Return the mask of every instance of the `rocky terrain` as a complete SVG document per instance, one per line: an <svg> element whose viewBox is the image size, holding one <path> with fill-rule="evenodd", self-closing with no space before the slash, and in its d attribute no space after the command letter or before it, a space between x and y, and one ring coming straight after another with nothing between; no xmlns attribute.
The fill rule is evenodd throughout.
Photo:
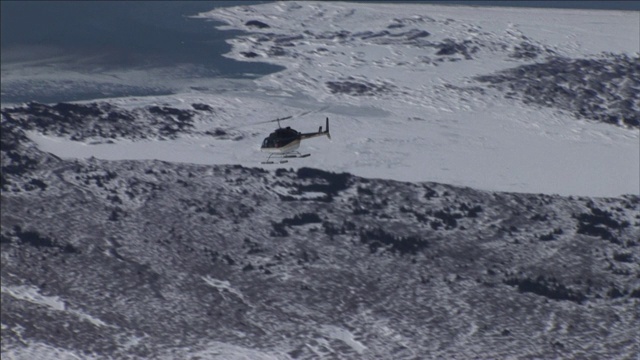
<svg viewBox="0 0 640 360"><path fill-rule="evenodd" d="M155 105L141 108L127 109L105 102L95 102L83 104L69 103L58 103L53 105L32 102L21 105L3 108L2 113L4 123L3 128L17 128L36 131L41 134L50 135L77 141L88 141L92 144L109 143L116 139L138 140L147 139L160 140L175 139L181 135L199 133L194 127L195 122L206 117L215 117L218 110L206 104L196 103L191 104L192 109L181 109L169 106ZM203 134L220 139L232 139L237 137L222 129L214 129Z"/></svg>
<svg viewBox="0 0 640 360"><path fill-rule="evenodd" d="M640 128L640 58L614 54L605 54L597 58L585 59L552 58L547 61L507 69L495 74L476 77L476 80L503 91L506 97L517 98L527 104L533 104L565 110L574 114L576 118L594 120L616 125Z"/></svg>
<svg viewBox="0 0 640 360"><path fill-rule="evenodd" d="M237 32L227 57L246 62L266 62L283 70L257 78L244 88L227 82L208 83L203 73L183 85L152 73L88 74L98 84L112 79L145 87L151 78L187 92L138 98L133 88L126 97L83 102L2 104L0 124L0 205L1 343L2 359L358 359L636 359L640 349L640 195L637 191L640 67L628 12L480 8L389 4L291 1L217 8L193 17L224 22L218 28ZM318 110L331 119L332 142L304 142L309 160L257 169L260 140L273 128L246 129L247 124ZM43 93L67 76L44 63L43 81L26 70L5 93ZM317 129L317 119L296 119L296 130ZM77 80L59 88L59 95L83 85ZM96 85L97 96L108 96L109 90Z"/></svg>
<svg viewBox="0 0 640 360"><path fill-rule="evenodd" d="M240 358L411 358L527 357L542 358L632 358L640 349L636 332L640 291L640 199L637 194L613 198L570 197L481 191L431 182L411 183L365 178L307 168L268 171L237 166L210 166L148 161L63 160L42 152L2 113L2 355L37 353L36 349L54 349L85 358ZM73 134L86 133L78 126Z"/></svg>

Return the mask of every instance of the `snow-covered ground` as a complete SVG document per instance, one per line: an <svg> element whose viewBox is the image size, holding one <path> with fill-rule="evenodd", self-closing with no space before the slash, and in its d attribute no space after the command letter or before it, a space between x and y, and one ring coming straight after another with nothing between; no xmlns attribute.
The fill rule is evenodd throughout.
<svg viewBox="0 0 640 360"><path fill-rule="evenodd" d="M198 84L170 84L186 90L173 95L100 99L71 104L2 105L2 223L0 238L2 262L2 357L11 359L200 358L214 359L421 358L631 358L640 351L636 331L639 298L640 170L640 17L638 12L460 7L411 4L282 2L217 9L197 17L227 21L224 28L248 30L250 34L234 39L230 58L283 65L288 69L254 80L203 80ZM304 140L300 151L313 155L281 165L263 166L259 145L275 125L253 123L289 115L297 116L286 124L302 132L313 131L330 117L332 138ZM527 64L541 78L511 81ZM126 84L140 86L146 74L131 72ZM510 192L581 195L577 197L514 193ZM176 80L157 76L152 85ZM104 161L123 159L157 159L165 161Z"/></svg>
<svg viewBox="0 0 640 360"><path fill-rule="evenodd" d="M214 9L197 17L226 21L225 29L244 29L253 33L232 40L233 50L228 56L239 60L267 62L287 66L286 70L254 80L254 87L231 85L211 93L195 91L169 96L112 99L108 101L126 107L155 105L185 106L198 101L222 110L199 124L199 130L243 126L233 130L241 140L218 140L196 134L169 141L118 141L114 144L90 145L32 133L31 137L45 150L63 157L96 157L106 159L154 159L205 164L238 164L257 167L266 156L259 152L259 145L276 124L249 125L253 123L322 108L328 109L286 123L302 132L313 131L329 116L333 141L322 138L304 141L300 151L312 153L310 158L290 161L285 167L307 166L371 177L413 181L434 181L490 190L570 195L611 196L637 192L640 187L640 139L638 129L577 118L571 112L556 108L525 104L487 87L472 78L527 64L544 62L547 57L588 58L602 56L603 52L638 56L640 20L637 12L511 8L487 8L409 4L379 4L312 2L279 2L260 5ZM533 49L534 55L522 54L523 49Z"/></svg>

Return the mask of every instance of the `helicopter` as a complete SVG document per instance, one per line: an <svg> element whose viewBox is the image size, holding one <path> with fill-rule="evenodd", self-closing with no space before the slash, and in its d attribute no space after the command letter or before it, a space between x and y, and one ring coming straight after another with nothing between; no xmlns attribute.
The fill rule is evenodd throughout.
<svg viewBox="0 0 640 360"><path fill-rule="evenodd" d="M320 126L317 132L303 133L297 131L288 126L283 129L280 125L280 121L291 119L292 115L287 117L281 118L265 122L277 122L279 127L268 135L263 141L261 147L261 151L269 153L269 157L261 164L273 164L272 158L280 159L279 163L287 163L289 158L302 158L310 156L310 153L302 154L297 151L302 140L308 139L321 136L326 136L331 139L329 128L329 117L326 118L326 131Z"/></svg>

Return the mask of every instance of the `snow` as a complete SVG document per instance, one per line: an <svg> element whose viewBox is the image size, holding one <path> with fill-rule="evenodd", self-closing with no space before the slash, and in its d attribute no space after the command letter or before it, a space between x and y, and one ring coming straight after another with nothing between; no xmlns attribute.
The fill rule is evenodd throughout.
<svg viewBox="0 0 640 360"><path fill-rule="evenodd" d="M79 253L42 257L42 268L60 269L42 275L9 255L8 274L19 273L23 284L57 273L72 281L45 281L48 295L39 286L2 284L3 301L16 312L0 325L14 342L1 348L3 359L93 358L91 353L77 353L41 342L39 336L60 323L38 323L38 313L54 314L74 329L88 329L82 340L73 331L59 339L84 348L113 349L112 332L117 334L118 357L237 359L290 359L313 353L319 358L349 357L470 357L487 352L498 358L602 355L637 353L632 333L636 301L628 293L617 299L606 291L633 290L634 263L615 260L618 253L637 259L632 243L637 238L638 226L622 227L613 242L576 231L583 223L578 219L600 209L613 224L637 223L637 199L572 199L477 192L435 184L401 184L358 179L331 201L278 201L278 195L300 200L327 198L327 192L301 191L299 175L289 172L265 174L238 167L208 168L140 163L74 167L65 162L60 168L33 171L48 189L8 193L3 208L9 250L38 255L43 249L24 245L10 225L39 229L61 246L68 240ZM430 181L489 190L588 196L614 196L640 192L640 130L580 119L566 111L524 104L476 81L472 77L543 60L509 58L512 47L525 41L570 58L586 58L608 52L639 56L640 17L637 12L492 8L306 1L220 8L197 17L226 20L225 28L253 31L231 41L234 47L227 56L244 61L264 61L287 66L284 71L253 80L203 80L197 84L173 84L185 90L177 94L103 99L123 109L165 106L193 110L192 104L208 104L214 111L197 114L195 127L175 139L140 140L95 138L78 141L33 131L26 132L39 148L63 158L154 159L175 163L234 164L268 169L310 167L362 176L415 182ZM285 124L302 132L314 131L330 117L332 141L323 137L304 141L299 151L313 155L278 165L263 165L259 145L275 125L252 123L312 111ZM586 304L521 292L503 281L516 273L518 281L542 274L580 292L592 278L597 282ZM396 240L416 234L429 240L429 250L400 256L393 247L367 251L366 233L377 228ZM442 61L424 41L434 42L474 40L483 47L468 60L455 54ZM437 229L437 212L453 212L482 204L481 213L461 218L458 229ZM288 226L291 236L269 236L272 226L308 213L321 215L322 222ZM371 91L361 95L330 91L330 82L366 83ZM404 32L416 29L431 33L424 39L374 34ZM120 78L136 88L146 81L144 73L133 72ZM220 270L211 255L213 251L236 262ZM175 80L154 72L151 89ZM90 180L112 172L118 176L95 186ZM564 230L553 242L543 242L541 238L555 229ZM250 19L270 24L268 29L246 28ZM223 128L230 137L207 136L206 131ZM36 308L35 319L22 318L21 310ZM115 222L107 220L116 208L126 215ZM275 43L283 49L282 55L269 55ZM12 75L29 78L21 68L12 68ZM93 239L108 239L104 251ZM78 259L59 266L57 258ZM367 217L355 213L360 209L373 210ZM219 214L203 211L212 203ZM549 349L556 340L565 350ZM595 333L604 336L602 342L592 342ZM250 51L259 55L253 59L241 54Z"/></svg>
<svg viewBox="0 0 640 360"><path fill-rule="evenodd" d="M236 289L232 287L228 281L214 279L207 276L201 278L209 285L217 289L223 294L225 289L228 292L235 295L243 301L245 300L241 292Z"/></svg>
<svg viewBox="0 0 640 360"><path fill-rule="evenodd" d="M287 125L304 132L315 131L327 115L331 120L332 142L322 138L303 141L300 151L312 153L311 158L290 160L286 165L260 165L267 156L259 152L260 141L273 129L272 124L239 127L242 140L215 140L196 133L176 140L117 141L113 144L87 144L33 133L29 136L43 149L64 158L147 159L204 164L237 164L267 168L307 166L370 177L412 181L434 181L489 190L569 195L612 196L637 192L640 187L640 139L638 130L575 119L573 115L559 110L529 106L503 97L488 89L485 93L469 93L452 90L452 86L478 86L470 77L521 65L499 50L501 44L513 45L525 40L544 46L563 56L577 58L596 55L601 52L638 54L638 17L636 12L509 8L474 8L411 4L396 5L380 4L308 2L278 2L254 6L218 8L197 17L227 21L226 29L246 29L245 23L250 20L265 21L271 28L249 30L254 33L230 41L234 47L228 57L251 62L240 53L249 50L263 55L269 49L259 39L260 33L280 36L311 33L285 47L286 55L259 57L255 60L287 66L286 70L254 80L254 88L238 87L211 94L191 91L176 95L111 99L113 103L130 107L161 103L180 107L198 101L223 108L225 113L198 124L202 130L250 124L329 106L327 110L290 121ZM407 23L403 31L416 26L430 33L429 42L449 38L458 41L471 39L485 45L473 59L438 63L419 46L376 40L324 38L318 34L348 30L351 34L367 31L384 31L390 23ZM345 79L368 83L392 89L364 96L330 93L324 83Z"/></svg>
<svg viewBox="0 0 640 360"><path fill-rule="evenodd" d="M35 304L44 306L56 311L64 311L66 307L64 302L60 300L58 296L47 296L40 294L38 288L31 286L1 286L1 292L9 295L17 299L24 300Z"/></svg>
<svg viewBox="0 0 640 360"><path fill-rule="evenodd" d="M323 325L320 329L320 331L330 338L342 341L356 352L361 355L366 350L366 346L354 338L354 334L349 331L349 330L332 325Z"/></svg>
<svg viewBox="0 0 640 360"><path fill-rule="evenodd" d="M283 196L287 196L293 198L297 200L310 199L320 199L326 196L326 194L321 192L315 192L311 191L302 193L303 194L298 194L285 187L281 186L274 186L268 189L275 193Z"/></svg>
<svg viewBox="0 0 640 360"><path fill-rule="evenodd" d="M201 359L224 360L283 360L292 358L284 354L276 354L268 352L260 351L239 346L215 341L212 341L201 346L195 347L171 349L157 358L162 359L176 359L180 358L187 359Z"/></svg>
<svg viewBox="0 0 640 360"><path fill-rule="evenodd" d="M109 325L97 318L78 310L68 308L63 300L62 300L57 296L50 296L42 295L37 287L33 286L12 286L8 285L1 287L1 292L17 299L27 301L37 305L41 305L54 311L61 311L70 313L99 327L107 326Z"/></svg>
<svg viewBox="0 0 640 360"><path fill-rule="evenodd" d="M98 359L98 357L89 355L84 353L80 354L77 354L72 351L51 346L46 344L38 343L30 343L23 347L10 347L6 349L3 346L2 358L6 360L47 360L52 359L63 360Z"/></svg>

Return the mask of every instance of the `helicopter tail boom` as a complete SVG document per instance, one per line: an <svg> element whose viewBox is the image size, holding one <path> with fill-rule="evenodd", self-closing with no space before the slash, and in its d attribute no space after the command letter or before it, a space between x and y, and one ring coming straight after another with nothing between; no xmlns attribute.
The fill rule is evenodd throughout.
<svg viewBox="0 0 640 360"><path fill-rule="evenodd" d="M319 127L318 132L312 133L305 133L299 135L302 140L325 135L330 139L331 139L330 133L329 130L329 120L327 116L326 121L326 129L324 132L322 126Z"/></svg>

